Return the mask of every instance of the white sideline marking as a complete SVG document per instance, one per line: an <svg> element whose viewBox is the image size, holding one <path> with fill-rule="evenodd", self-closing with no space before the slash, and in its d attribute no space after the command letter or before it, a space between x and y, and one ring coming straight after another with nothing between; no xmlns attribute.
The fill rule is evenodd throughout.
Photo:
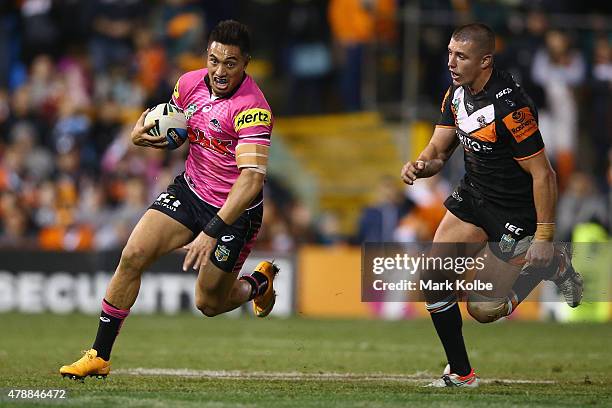
<svg viewBox="0 0 612 408"><path fill-rule="evenodd" d="M113 374L128 375L172 376L183 377L226 379L248 379L289 380L306 380L355 381L392 381L412 383L420 383L433 379L428 372L417 372L413 374L360 373L348 373L326 372L312 373L290 372L227 371L207 370L179 369L149 368L114 369ZM556 384L556 381L548 380L499 379L481 379L481 382L488 384L492 383L511 384Z"/></svg>

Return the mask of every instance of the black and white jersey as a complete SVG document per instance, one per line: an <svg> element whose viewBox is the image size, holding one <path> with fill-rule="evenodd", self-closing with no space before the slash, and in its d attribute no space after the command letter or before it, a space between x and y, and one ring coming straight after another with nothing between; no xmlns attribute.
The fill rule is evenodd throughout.
<svg viewBox="0 0 612 408"><path fill-rule="evenodd" d="M446 93L441 108L441 115L437 126L455 129L457 136L463 147L466 172L461 184L466 188L474 190L485 199L503 207L534 207L531 176L519 166L518 161L527 159L543 152L544 144L538 127L537 112L530 98L508 73L494 69L489 80L481 92L473 95L466 86L451 86Z"/></svg>

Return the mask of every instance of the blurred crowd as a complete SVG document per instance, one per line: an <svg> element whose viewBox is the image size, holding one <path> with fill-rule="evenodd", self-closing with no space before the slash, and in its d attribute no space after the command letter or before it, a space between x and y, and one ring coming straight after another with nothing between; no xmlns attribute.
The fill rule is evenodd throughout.
<svg viewBox="0 0 612 408"><path fill-rule="evenodd" d="M146 207L183 168L185 150L170 152L132 147L128 135L143 108L167 101L181 72L202 67L206 32L220 20L234 18L251 26L254 50L249 72L258 79L277 116L363 110L371 107L371 101L401 103L404 22L399 11L411 0L232 0L216 1L178 0L7 0L0 2L0 246L74 250L120 248ZM446 66L446 43L454 24L475 19L490 23L499 34L498 66L511 70L539 106L541 127L562 186L560 238L565 238L577 221L592 220L608 226L610 167L612 63L610 15L598 10L598 2L546 1L435 1L420 1L423 14L447 11L457 18L441 22L424 19L419 40L419 100L433 112L449 82ZM290 250L304 243L337 244L429 238L444 211L441 204L453 180L441 175L404 191L395 179L383 178L372 205L364 209L355 237L342 236L333 214L315 217L305 205L294 198L287 187L271 178L266 186L268 201L264 225L258 244L260 249ZM579 16L594 11L600 14L572 31L553 23L547 13L572 13Z"/></svg>

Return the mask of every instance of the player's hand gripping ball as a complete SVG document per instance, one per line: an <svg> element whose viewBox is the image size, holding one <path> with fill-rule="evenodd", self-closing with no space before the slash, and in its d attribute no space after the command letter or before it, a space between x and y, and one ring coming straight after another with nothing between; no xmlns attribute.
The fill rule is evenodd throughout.
<svg viewBox="0 0 612 408"><path fill-rule="evenodd" d="M145 126L156 124L147 132L152 136L156 136L165 135L168 142L167 149L172 150L178 148L184 143L188 136L186 118L182 111L169 103L163 103L154 107L146 116L144 122Z"/></svg>

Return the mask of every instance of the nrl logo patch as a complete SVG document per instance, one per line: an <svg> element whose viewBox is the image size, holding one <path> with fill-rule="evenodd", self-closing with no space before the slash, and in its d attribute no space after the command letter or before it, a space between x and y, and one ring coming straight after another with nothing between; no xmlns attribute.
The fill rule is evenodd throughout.
<svg viewBox="0 0 612 408"><path fill-rule="evenodd" d="M184 113L187 120L189 120L194 114L197 110L198 108L196 104L190 104Z"/></svg>
<svg viewBox="0 0 612 408"><path fill-rule="evenodd" d="M454 190L452 194L452 197L456 200L462 203L463 199L460 195L458 190Z"/></svg>
<svg viewBox="0 0 612 408"><path fill-rule="evenodd" d="M466 109L468 113L468 114L472 113L474 109L474 105L470 102L466 101Z"/></svg>
<svg viewBox="0 0 612 408"><path fill-rule="evenodd" d="M452 102L452 107L454 112L457 112L459 107L459 101L458 99L454 99Z"/></svg>
<svg viewBox="0 0 612 408"><path fill-rule="evenodd" d="M511 252L513 247L515 243L515 239L513 238L512 238L511 234L503 234L499 243L500 250L504 253L506 253Z"/></svg>
<svg viewBox="0 0 612 408"><path fill-rule="evenodd" d="M230 249L223 245L218 245L215 251L215 257L218 262L224 262L228 260L230 253Z"/></svg>

